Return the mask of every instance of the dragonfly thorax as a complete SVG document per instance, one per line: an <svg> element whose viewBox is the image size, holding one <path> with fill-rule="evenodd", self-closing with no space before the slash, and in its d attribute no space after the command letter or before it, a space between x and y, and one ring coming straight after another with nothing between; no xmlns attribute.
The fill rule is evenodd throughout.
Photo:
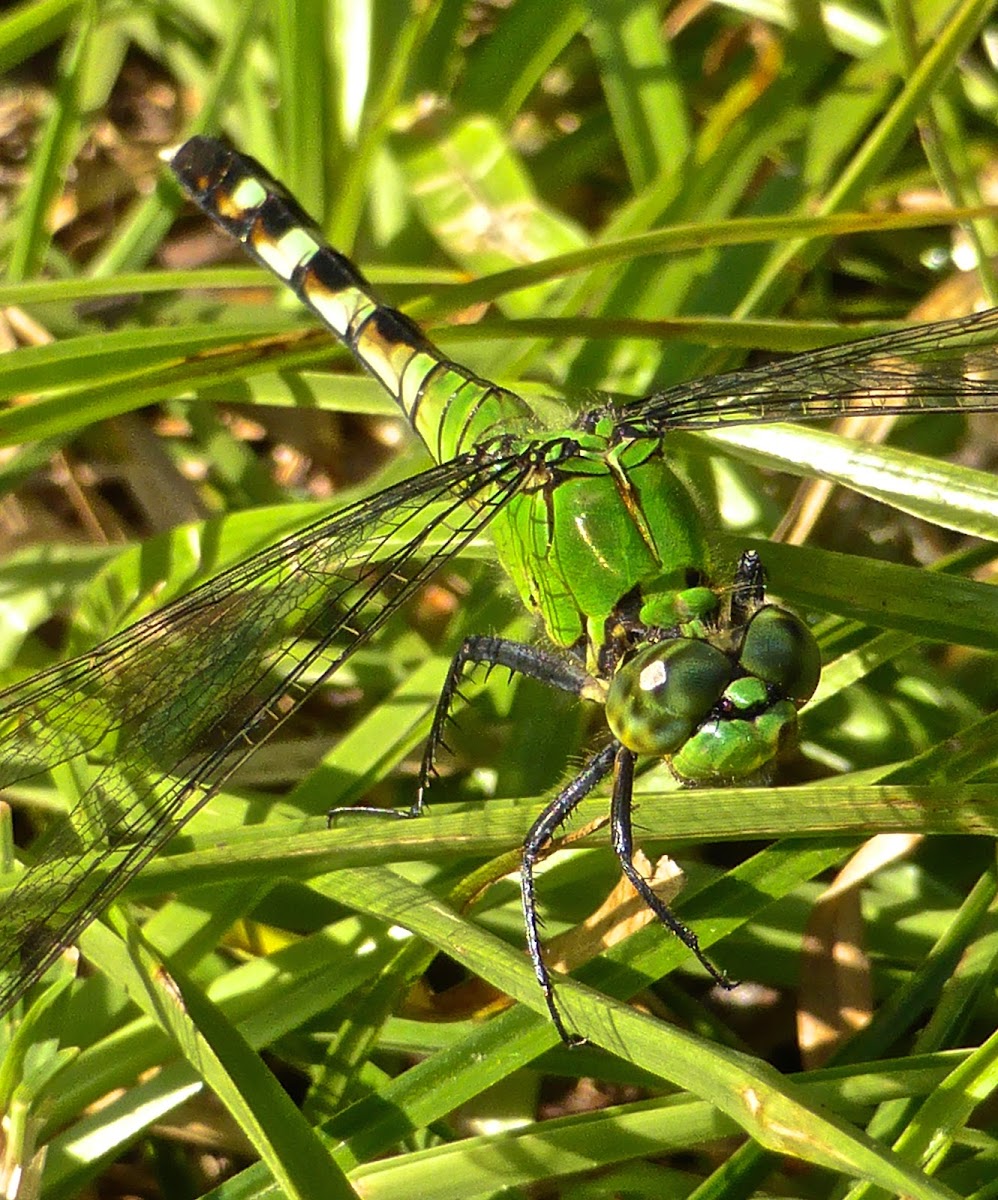
<svg viewBox="0 0 998 1200"><path fill-rule="evenodd" d="M765 770L796 733L796 710L815 690L820 660L813 637L797 616L764 601L761 569L752 555L740 584L724 593L710 585L725 575L714 562L697 504L665 458L660 439L619 440L609 416L589 429L526 442L532 468L528 481L491 526L500 556L527 605L540 615L553 642L580 652L596 685L606 696L606 716L615 738L636 754L667 758L680 779L699 783L754 776Z"/></svg>
<svg viewBox="0 0 998 1200"><path fill-rule="evenodd" d="M533 469L529 485L499 514L491 526L500 559L528 607L540 616L552 641L566 648L585 644L594 653L602 639L602 629L626 597L640 592L647 610L642 616L647 625L669 625L675 594L701 580L713 557L700 509L665 458L660 440L646 439L613 445L607 437L575 431L569 434L548 434L543 441L576 448L574 453L550 458L547 469ZM529 444L536 464L537 439Z"/></svg>

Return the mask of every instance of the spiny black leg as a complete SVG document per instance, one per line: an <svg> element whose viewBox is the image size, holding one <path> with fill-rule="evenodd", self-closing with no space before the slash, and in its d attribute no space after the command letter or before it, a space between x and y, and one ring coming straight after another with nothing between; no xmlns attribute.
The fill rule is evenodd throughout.
<svg viewBox="0 0 998 1200"><path fill-rule="evenodd" d="M421 765L416 797L409 809L393 809L363 805L336 807L327 812L327 823L331 825L340 814L364 814L406 819L421 815L437 749L444 744L443 735L465 666L470 663L504 667L575 695L582 695L587 685L594 682L581 666L543 650L507 639L484 635L467 637L452 660L436 706Z"/></svg>
<svg viewBox="0 0 998 1200"><path fill-rule="evenodd" d="M750 550L742 552L736 570L731 594L730 613L732 626L739 627L745 625L753 612L765 603L765 571L757 551Z"/></svg>
<svg viewBox="0 0 998 1200"><path fill-rule="evenodd" d="M701 949L696 934L676 917L669 908L657 895L633 863L632 798L635 754L621 746L616 753L614 783L611 806L611 841L625 876L658 919L687 946L716 982L726 988L735 986L707 958Z"/></svg>
<svg viewBox="0 0 998 1200"><path fill-rule="evenodd" d="M409 819L418 814L411 809L398 809L369 805L347 805L330 808L326 813L327 828L331 828L339 816L357 814L387 817L397 819Z"/></svg>
<svg viewBox="0 0 998 1200"><path fill-rule="evenodd" d="M620 744L614 740L588 760L580 773L548 804L530 828L524 840L521 865L521 891L528 952L552 1020L562 1041L569 1045L580 1044L582 1039L568 1033L556 1005L551 977L543 958L534 882L534 869L540 857L558 829L582 800L611 769Z"/></svg>
<svg viewBox="0 0 998 1200"><path fill-rule="evenodd" d="M421 765L418 790L410 814L416 816L422 811L426 790L434 770L435 757L440 746L445 746L444 732L466 665L486 664L489 668L500 666L578 696L582 694L587 684L593 681L580 665L534 647L507 639L484 635L467 637L453 658L438 700Z"/></svg>

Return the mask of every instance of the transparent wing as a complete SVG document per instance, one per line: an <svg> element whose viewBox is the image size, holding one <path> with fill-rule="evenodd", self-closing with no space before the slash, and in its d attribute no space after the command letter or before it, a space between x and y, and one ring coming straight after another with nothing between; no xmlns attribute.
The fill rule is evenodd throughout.
<svg viewBox="0 0 998 1200"><path fill-rule="evenodd" d="M808 352L756 368L725 373L684 384L623 404L620 411L629 428L654 435L670 429L710 429L737 423L814 420L859 413L906 413L914 411L978 411L998 408L998 308L970 316L912 327L892 333Z"/></svg>
<svg viewBox="0 0 998 1200"><path fill-rule="evenodd" d="M468 454L420 474L292 535L73 660L57 666L0 693L0 788L82 755L89 758L95 776L71 814L44 839L36 860L0 902L0 1013L7 1010L126 883L319 684L330 676L441 564L470 542L519 488L531 469L520 459Z"/></svg>

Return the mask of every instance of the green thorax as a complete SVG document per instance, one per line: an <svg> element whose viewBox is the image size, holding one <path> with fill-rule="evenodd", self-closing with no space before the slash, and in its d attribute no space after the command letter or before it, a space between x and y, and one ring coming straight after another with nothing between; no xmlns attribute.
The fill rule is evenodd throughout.
<svg viewBox="0 0 998 1200"><path fill-rule="evenodd" d="M666 462L659 439L615 440L603 421L599 433L551 433L545 437L571 439L579 445L578 453L550 470L528 490L515 497L490 526L499 557L528 608L542 618L552 642L570 647L585 639L591 662L606 639L606 621L613 619L625 597L637 600L636 618L646 626L669 627L676 623L675 595L710 574L712 556L700 511L685 486Z"/></svg>

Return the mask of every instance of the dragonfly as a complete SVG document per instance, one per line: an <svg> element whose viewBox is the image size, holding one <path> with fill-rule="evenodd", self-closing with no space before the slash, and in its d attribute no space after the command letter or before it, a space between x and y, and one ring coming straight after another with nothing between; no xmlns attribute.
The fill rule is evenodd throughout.
<svg viewBox="0 0 998 1200"><path fill-rule="evenodd" d="M503 569L545 635L541 645L485 634L468 637L456 651L435 710L412 805L406 810L350 809L413 818L421 815L462 677L474 666L499 666L603 707L603 743L544 808L523 839L520 871L527 948L551 1018L564 1041L571 1041L542 952L535 886L536 866L581 800L609 776L611 842L621 869L646 904L721 984L728 982L702 952L695 934L663 903L636 865L631 803L635 766L641 758L663 759L687 786L767 780L795 736L798 710L815 691L821 669L819 648L805 621L766 594L764 565L752 551L729 563L716 551L709 511L670 464L669 434L764 422L821 420L844 414L998 409L998 309L804 353L779 362L696 380L639 398L602 398L554 429L521 396L446 358L406 315L380 302L357 267L325 242L317 225L262 165L217 139L198 135L165 156L180 186L208 216L289 287L395 400L436 465L291 534L70 661L52 667L0 693L0 787L77 759L87 763L88 781L66 820L50 828L0 903L0 1012L7 1012L173 835L279 727L447 563L488 530Z"/></svg>

